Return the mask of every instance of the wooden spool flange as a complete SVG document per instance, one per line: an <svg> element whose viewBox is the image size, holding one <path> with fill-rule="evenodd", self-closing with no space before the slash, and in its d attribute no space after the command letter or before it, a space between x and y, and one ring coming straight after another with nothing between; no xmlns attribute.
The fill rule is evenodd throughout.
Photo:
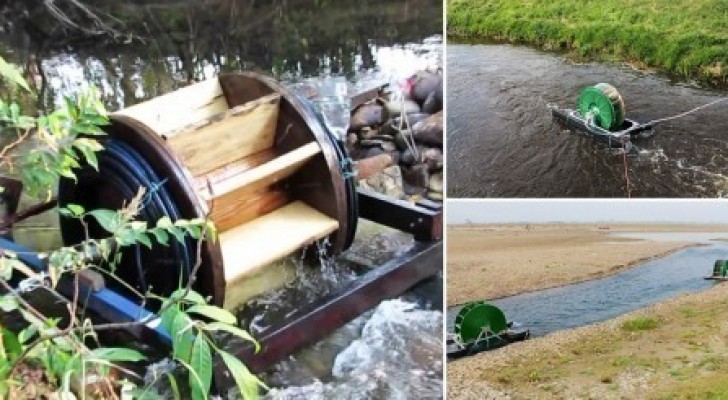
<svg viewBox="0 0 728 400"><path fill-rule="evenodd" d="M205 241L201 255L202 263L195 287L201 293L211 296L216 304L232 308L244 301L229 288L239 285L261 268L321 239L328 238L328 253L338 253L347 246L355 228L351 222L352 210L347 196L353 196L341 172L341 157L320 120L308 105L274 80L254 73L223 74L217 78L201 82L111 114L105 144L131 150L148 163L179 211L179 218L204 218L208 213L217 226L219 237L218 242ZM134 193L115 175L114 168L125 169L102 152L99 156L100 171L85 168L79 175L78 182L63 180L59 187L59 204L82 204L88 209L121 207ZM180 285L180 250L164 248L151 251L140 248L126 251L116 271L128 284L137 285L141 273L156 294L165 294ZM79 222L62 218L61 228L65 244L79 243L85 236ZM151 224L164 213L144 210ZM98 237L105 234L99 227L91 226L91 236Z"/></svg>

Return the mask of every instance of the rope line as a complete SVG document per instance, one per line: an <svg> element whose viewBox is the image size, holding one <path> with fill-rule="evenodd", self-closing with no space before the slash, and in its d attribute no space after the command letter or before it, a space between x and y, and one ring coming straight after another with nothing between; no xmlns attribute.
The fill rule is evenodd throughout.
<svg viewBox="0 0 728 400"><path fill-rule="evenodd" d="M652 125L684 117L700 110L706 108L724 101L728 101L728 97L724 97L726 98L721 98L705 104L690 110L683 113L672 116L654 120L649 122L644 125Z"/></svg>
<svg viewBox="0 0 728 400"><path fill-rule="evenodd" d="M631 198L631 194L632 190L630 178L628 169L627 148L627 141L622 141L623 148L622 152L623 156L624 178L625 180L627 195L628 198Z"/></svg>

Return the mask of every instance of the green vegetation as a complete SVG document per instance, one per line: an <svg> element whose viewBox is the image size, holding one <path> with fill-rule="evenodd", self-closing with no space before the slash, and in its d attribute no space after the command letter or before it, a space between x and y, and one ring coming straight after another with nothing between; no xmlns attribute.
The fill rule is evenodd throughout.
<svg viewBox="0 0 728 400"><path fill-rule="evenodd" d="M550 50L567 50L580 57L605 60L617 59L634 63L641 67L652 67L688 79L697 79L720 85L728 84L728 4L723 0L604 0L596 2L569 0L538 1L534 0L448 0L448 33L455 36L479 37L528 43Z"/></svg>
<svg viewBox="0 0 728 400"><path fill-rule="evenodd" d="M183 242L188 238L196 239L198 253L204 240L216 240L215 226L209 219L173 220L166 216L156 221L141 221L138 217L146 202L146 189L140 187L136 195L120 210L101 209L85 210L81 205L71 204L54 210L62 216L79 220L88 233L88 222L95 221L110 237L103 239L86 238L79 244L37 255L48 263L43 271L33 270L14 252L0 248L0 314L4 317L15 314L25 322L5 325L6 318L0 319L0 398L119 398L120 392L129 393L135 398L153 399L158 397L151 387L136 387L141 378L127 365L146 361L146 356L134 349L122 347L106 347L98 339L97 332L142 326L158 315L162 324L172 336L172 358L187 375L186 385L180 385L173 374L165 373L156 379L168 379L176 399L181 398L180 391L193 400L207 399L211 389L214 353L218 354L234 379L241 396L246 399L258 398L258 389L265 386L242 362L219 347L216 339L221 332L258 345L249 333L239 328L237 318L230 312L209 304L209 300L192 290L192 277L166 298L150 292L141 293L127 285L143 304L150 300L160 301L162 305L155 315L131 322L94 323L84 312L79 299L79 276L84 270L93 269L113 279L122 280L115 273L115 266L121 258L121 249L130 246L166 246L175 241ZM107 112L94 89L74 99L66 99L63 106L45 115L33 116L26 114L15 101L0 99L0 139L11 142L0 149L0 166L18 174L28 194L49 200L60 176L76 180L76 170L84 165L98 169L97 153L103 149L101 125L108 124ZM10 284L17 280L54 292L62 276L73 281L75 295L69 302L66 315L51 315L33 305ZM11 91L31 91L20 70L0 57L0 83L11 87ZM112 267L104 270L95 264L99 258ZM193 278L201 265L199 259L190 274Z"/></svg>
<svg viewBox="0 0 728 400"><path fill-rule="evenodd" d="M658 321L654 318L645 316L641 316L627 321L621 324L621 329L628 332L652 330L658 327Z"/></svg>

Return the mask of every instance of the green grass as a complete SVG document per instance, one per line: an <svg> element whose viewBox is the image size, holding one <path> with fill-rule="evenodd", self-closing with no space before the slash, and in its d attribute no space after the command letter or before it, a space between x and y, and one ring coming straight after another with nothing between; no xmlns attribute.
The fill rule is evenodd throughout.
<svg viewBox="0 0 728 400"><path fill-rule="evenodd" d="M567 0L447 0L448 31L450 35L487 38L532 44L550 50L567 50L582 58L605 60L617 59L655 68L686 79L698 79L710 83L723 85L728 83L728 2L724 0L604 0L597 1Z"/></svg>
<svg viewBox="0 0 728 400"><path fill-rule="evenodd" d="M630 332L650 330L657 328L658 324L658 320L654 318L645 316L643 317L637 317L633 319L626 321L621 324L621 329L624 331Z"/></svg>

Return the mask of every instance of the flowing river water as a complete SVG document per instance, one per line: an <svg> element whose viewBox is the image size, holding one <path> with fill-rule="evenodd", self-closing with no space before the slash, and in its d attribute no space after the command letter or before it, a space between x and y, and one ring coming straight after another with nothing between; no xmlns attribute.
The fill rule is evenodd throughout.
<svg viewBox="0 0 728 400"><path fill-rule="evenodd" d="M507 318L530 330L533 336L540 336L554 331L578 327L609 319L666 299L682 294L698 292L713 287L717 281L703 279L711 274L715 260L728 258L728 245L711 239L721 236L714 233L663 233L637 233L617 234L617 236L656 241L676 241L689 240L700 245L678 251L665 257L655 259L605 278L497 299L488 301L503 310ZM455 317L462 306L448 308L448 330L452 331Z"/></svg>
<svg viewBox="0 0 728 400"><path fill-rule="evenodd" d="M728 91L707 89L672 81L656 74L637 71L627 66L601 63L576 63L558 54L505 44L461 44L450 41L447 47L447 142L448 160L454 160L447 172L448 196L456 197L627 197L622 150L610 150L594 139L571 132L553 121L547 105L574 108L577 96L583 88L601 82L611 83L619 90L625 102L627 117L642 122L674 115L728 95ZM658 125L652 138L633 142L641 150L627 161L633 197L716 197L728 195L728 101L683 118Z"/></svg>
<svg viewBox="0 0 728 400"><path fill-rule="evenodd" d="M83 25L88 30L109 25L122 34L111 41L108 35L82 35L76 30L53 21L41 3L31 5L16 0L0 6L0 55L24 68L36 90L41 108L51 108L61 102L63 96L76 93L92 83L100 88L105 103L111 111L172 91L194 80L210 78L222 72L246 69L273 75L294 88L330 74L347 76L353 93L386 83L396 84L419 69L442 64L442 3L434 0L356 1L319 2L295 0L262 2L223 0L200 3L187 1L141 2L136 1L112 2L101 0L92 2L104 23ZM288 357L261 377L272 389L266 397L280 399L440 398L442 389L442 276L426 281L397 299L388 300L334 332L325 339ZM413 242L411 236L373 224L362 223L352 248L341 256L312 263L298 254L283 262L289 275L287 285L253 299L237 312L243 326L254 334L284 320L302 305L311 303L342 287L370 269L402 252ZM50 214L32 220L17 230L16 238L28 247L45 250L59 244L56 216ZM71 17L82 23L85 16L58 3ZM172 394L162 385L159 390L166 395ZM167 368L164 360L154 368ZM237 346L234 341L222 345ZM107 12L117 19L107 18Z"/></svg>

